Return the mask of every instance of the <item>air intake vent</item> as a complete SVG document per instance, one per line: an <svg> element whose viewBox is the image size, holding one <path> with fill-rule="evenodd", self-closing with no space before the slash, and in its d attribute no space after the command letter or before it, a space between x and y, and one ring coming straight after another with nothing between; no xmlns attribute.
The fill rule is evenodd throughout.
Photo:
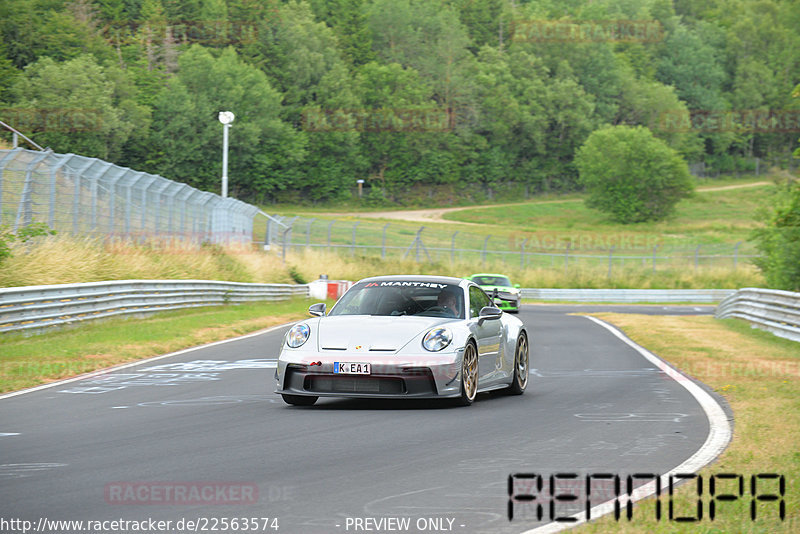
<svg viewBox="0 0 800 534"><path fill-rule="evenodd" d="M304 389L309 392L332 393L366 393L389 394L401 394L405 392L404 381L399 378L358 377L328 376L311 375L306 377L304 385Z"/></svg>

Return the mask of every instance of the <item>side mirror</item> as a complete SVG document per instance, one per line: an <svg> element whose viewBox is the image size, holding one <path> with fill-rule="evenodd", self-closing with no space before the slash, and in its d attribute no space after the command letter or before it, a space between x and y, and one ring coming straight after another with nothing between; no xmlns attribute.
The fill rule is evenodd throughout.
<svg viewBox="0 0 800 534"><path fill-rule="evenodd" d="M308 310L309 314L313 316L320 317L324 316L326 311L326 303L315 303L310 306Z"/></svg>
<svg viewBox="0 0 800 534"><path fill-rule="evenodd" d="M520 289L518 288L520 288L520 284L514 284L514 288Z"/></svg>
<svg viewBox="0 0 800 534"><path fill-rule="evenodd" d="M480 310L479 315L479 319L478 323L481 324L486 320L496 320L501 318L503 312L499 308L492 306L485 306Z"/></svg>

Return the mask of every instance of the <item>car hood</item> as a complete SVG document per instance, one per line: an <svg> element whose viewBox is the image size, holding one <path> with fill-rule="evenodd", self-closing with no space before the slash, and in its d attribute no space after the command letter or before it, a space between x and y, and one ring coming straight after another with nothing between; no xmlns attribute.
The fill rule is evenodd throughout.
<svg viewBox="0 0 800 534"><path fill-rule="evenodd" d="M353 316L337 316L320 318L318 325L318 350L341 350L391 353L399 350L415 338L435 326L459 321L456 319L445 319L438 317L424 317L402 316L393 317L379 316L351 315Z"/></svg>

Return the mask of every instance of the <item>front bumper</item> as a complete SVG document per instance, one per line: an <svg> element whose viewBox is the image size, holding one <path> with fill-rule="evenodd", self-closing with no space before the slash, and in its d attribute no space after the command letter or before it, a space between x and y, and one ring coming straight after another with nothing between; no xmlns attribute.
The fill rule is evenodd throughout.
<svg viewBox="0 0 800 534"><path fill-rule="evenodd" d="M276 374L277 382L275 393L308 396L367 398L446 398L459 396L461 391L461 360L463 349L443 355L436 354L435 360L429 355L422 355L412 358L392 356L371 359L363 354L351 354L331 356L327 354L297 354L286 352L279 358ZM369 362L372 369L370 375L337 374L333 372L334 361ZM320 365L311 365L319 361Z"/></svg>
<svg viewBox="0 0 800 534"><path fill-rule="evenodd" d="M518 311L520 304L520 299L508 301L499 300L497 307L505 311Z"/></svg>

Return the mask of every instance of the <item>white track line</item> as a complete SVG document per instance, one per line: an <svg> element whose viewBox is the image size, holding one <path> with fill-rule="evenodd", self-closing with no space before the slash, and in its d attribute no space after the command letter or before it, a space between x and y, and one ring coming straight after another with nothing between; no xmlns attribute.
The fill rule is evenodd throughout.
<svg viewBox="0 0 800 534"><path fill-rule="evenodd" d="M680 473L695 473L710 463L724 451L731 439L732 432L728 417L715 399L701 387L657 356L634 342L613 326L595 317L585 316L609 331L618 338L638 352L646 359L680 384L692 395L705 411L709 424L709 433L703 445L688 459L665 474L661 475L661 487L665 489L668 485L668 476ZM587 522L584 511L571 516L577 521L569 523L549 523L543 526L525 531L521 534L543 534L559 532ZM629 500L635 502L654 495L656 490L655 480L635 489ZM590 508L592 519L614 512L614 499ZM620 504L624 509L624 503L621 495Z"/></svg>
<svg viewBox="0 0 800 534"><path fill-rule="evenodd" d="M82 380L155 361L180 355L199 350L223 344L260 335L288 326L293 323L286 323L241 336L209 343L185 349L170 353L107 368L73 377L21 390L0 395L0 400L62 385L76 381Z"/></svg>

